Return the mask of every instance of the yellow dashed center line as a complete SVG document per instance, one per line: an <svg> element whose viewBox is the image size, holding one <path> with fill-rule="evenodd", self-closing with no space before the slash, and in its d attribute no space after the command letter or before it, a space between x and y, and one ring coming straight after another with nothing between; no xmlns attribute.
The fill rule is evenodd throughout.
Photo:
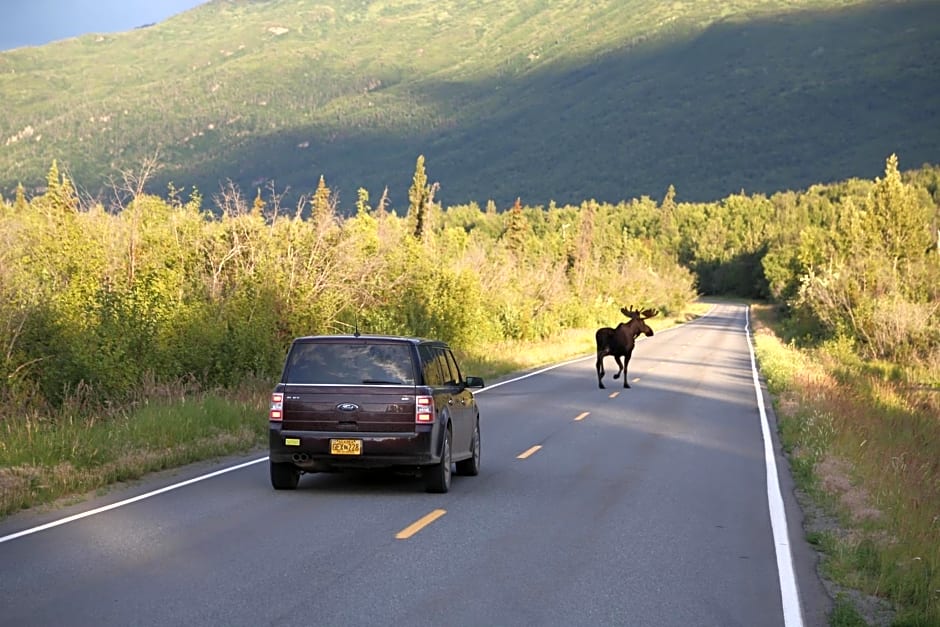
<svg viewBox="0 0 940 627"><path fill-rule="evenodd" d="M633 379L632 378L632 382L637 382L641 380L639 379L641 378L637 377Z"/></svg>
<svg viewBox="0 0 940 627"><path fill-rule="evenodd" d="M620 392L611 392L613 393L609 394L609 398L616 398L618 395L619 397Z"/></svg>
<svg viewBox="0 0 940 627"><path fill-rule="evenodd" d="M582 412L582 413L575 417L574 420L576 421L580 421L587 417L590 413L591 412Z"/></svg>
<svg viewBox="0 0 940 627"><path fill-rule="evenodd" d="M535 445L524 452L517 456L517 459L525 459L529 457L535 453L543 447L540 445Z"/></svg>
<svg viewBox="0 0 940 627"><path fill-rule="evenodd" d="M396 539L408 539L422 529L441 517L446 514L446 510L440 509L436 509L410 525L395 535Z"/></svg>

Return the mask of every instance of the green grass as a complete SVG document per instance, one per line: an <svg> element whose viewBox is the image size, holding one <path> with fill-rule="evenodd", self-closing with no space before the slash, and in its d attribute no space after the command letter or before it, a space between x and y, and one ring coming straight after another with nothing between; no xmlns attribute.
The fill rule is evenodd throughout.
<svg viewBox="0 0 940 627"><path fill-rule="evenodd" d="M930 113L940 106L937 69L940 65L940 6L930 2L877 3L860 0L754 0L682 3L668 1L438 2L330 0L212 2L149 28L0 53L0 192L9 197L17 182L40 188L53 158L92 196L156 153L163 166L152 178L152 190L163 193L169 180L184 190L194 184L210 198L230 178L249 194L269 182L296 195L313 189L321 173L349 211L361 186L377 198L388 185L393 207L403 208L416 155L426 154L431 179L442 183L437 198L447 206L494 198L502 210L517 197L531 205L578 203L589 198L612 202L648 195L659 199L673 183L681 200L714 200L742 190L771 193L844 178L876 176L886 156L895 151L908 166L937 161L938 127Z"/></svg>
<svg viewBox="0 0 940 627"><path fill-rule="evenodd" d="M830 623L831 627L869 627L869 622L865 620L849 599L843 595L838 597L835 601L833 610L830 616Z"/></svg>
<svg viewBox="0 0 940 627"><path fill-rule="evenodd" d="M67 415L51 417L27 417L24 421L0 421L0 516L68 496L74 496L125 481L137 479L149 473L205 459L246 451L266 442L265 395L258 393L247 402L234 395L225 396L209 394L180 401L152 401L105 418L95 414L80 418Z"/></svg>

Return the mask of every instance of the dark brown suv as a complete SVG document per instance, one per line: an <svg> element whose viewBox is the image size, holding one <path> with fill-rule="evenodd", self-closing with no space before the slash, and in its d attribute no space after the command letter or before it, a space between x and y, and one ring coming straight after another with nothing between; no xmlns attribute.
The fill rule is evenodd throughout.
<svg viewBox="0 0 940 627"><path fill-rule="evenodd" d="M280 380L272 394L269 420L270 477L274 489L295 489L302 473L331 472L352 469L388 468L422 472L428 492L447 492L451 486L452 464L459 475L477 475L480 468L480 433L479 410L470 388L483 388L483 378L463 375L450 348L442 341L392 336L345 335L299 337L292 342Z"/></svg>

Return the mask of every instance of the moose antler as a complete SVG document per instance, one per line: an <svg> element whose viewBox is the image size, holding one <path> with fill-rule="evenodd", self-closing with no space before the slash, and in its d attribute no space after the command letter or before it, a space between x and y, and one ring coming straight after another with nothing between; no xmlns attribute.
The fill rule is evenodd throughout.
<svg viewBox="0 0 940 627"><path fill-rule="evenodd" d="M642 318L643 319L647 319L656 316L658 312L655 308L648 308L641 311L636 308L621 307L621 312L626 316L632 319Z"/></svg>

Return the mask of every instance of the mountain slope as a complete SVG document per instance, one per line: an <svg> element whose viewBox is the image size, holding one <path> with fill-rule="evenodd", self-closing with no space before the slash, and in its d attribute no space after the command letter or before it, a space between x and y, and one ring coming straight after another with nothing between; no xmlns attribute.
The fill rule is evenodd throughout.
<svg viewBox="0 0 940 627"><path fill-rule="evenodd" d="M940 2L869 3L833 0L720 2L532 0L330 0L216 0L153 27L116 35L94 36L0 54L0 190L8 196L17 182L39 187L54 157L93 195L155 153L163 167L152 180L153 190L194 185L210 196L229 178L251 195L258 186L309 192L322 173L347 209L362 186L376 199L388 185L393 206L404 206L416 156L425 154L430 178L442 183L437 198L447 205L493 198L503 208L519 195L529 204L576 202L588 198L611 201L647 195L659 198L674 183L681 199L710 200L737 190L770 191L851 177L877 175L888 153L897 152L908 166L940 161Z"/></svg>

